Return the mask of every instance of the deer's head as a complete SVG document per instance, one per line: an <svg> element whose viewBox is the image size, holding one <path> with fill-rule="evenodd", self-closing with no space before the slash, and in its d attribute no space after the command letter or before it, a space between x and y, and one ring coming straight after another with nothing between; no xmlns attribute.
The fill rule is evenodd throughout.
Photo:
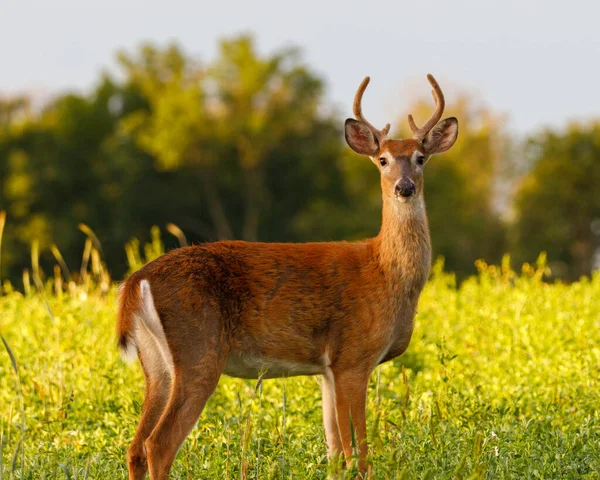
<svg viewBox="0 0 600 480"><path fill-rule="evenodd" d="M421 196L423 191L423 167L432 155L445 152L455 143L458 133L458 121L454 116L440 121L445 105L444 96L436 80L430 73L427 77L433 88L432 94L436 105L436 110L420 129L414 122L412 115L408 116L409 125L414 135L409 139L387 139L390 123L379 131L363 117L361 103L363 94L370 80L367 76L359 87L355 96L353 108L355 119L347 119L345 123L345 135L348 145L357 153L370 157L380 171L383 196L393 198L404 203Z"/></svg>

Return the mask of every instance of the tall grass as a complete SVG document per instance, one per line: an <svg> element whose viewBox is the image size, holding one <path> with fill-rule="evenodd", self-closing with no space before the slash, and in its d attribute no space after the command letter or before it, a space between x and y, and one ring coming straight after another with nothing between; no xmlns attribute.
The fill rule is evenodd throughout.
<svg viewBox="0 0 600 480"><path fill-rule="evenodd" d="M6 221L6 212L4 211L0 211L0 297L2 294L3 286L2 277L2 242L4 229Z"/></svg>
<svg viewBox="0 0 600 480"><path fill-rule="evenodd" d="M478 262L479 274L459 285L438 263L421 299L412 342L406 355L380 367L372 377L368 405L371 475L372 479L473 478L574 478L600 478L600 273L570 285L543 283L545 265L543 257L537 266L525 265L519 273L512 270L507 258L500 267ZM120 362L114 339L115 289L103 265L101 252L90 238L83 257L86 269L67 269L54 254L59 267L53 276L45 276L33 253L29 294L8 289L0 299L0 326L5 354L0 355L0 470L2 478L109 479L126 477L125 453L139 418L144 382L138 365L129 366ZM335 471L328 466L321 420L320 388L314 376L254 382L223 377L197 425L180 451L172 478L324 478ZM163 252L157 230L150 245L143 248L131 242L128 248L132 268ZM350 471L337 470L337 475L352 479ZM57 288L56 274L64 280Z"/></svg>

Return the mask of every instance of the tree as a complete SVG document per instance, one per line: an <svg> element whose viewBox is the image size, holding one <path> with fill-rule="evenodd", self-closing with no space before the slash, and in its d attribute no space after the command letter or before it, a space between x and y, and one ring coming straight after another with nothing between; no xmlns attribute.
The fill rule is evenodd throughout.
<svg viewBox="0 0 600 480"><path fill-rule="evenodd" d="M594 231L600 217L600 123L593 123L587 126L572 123L564 132L547 130L529 139L526 153L532 168L522 180L515 197L515 220L511 235L512 246L521 261L533 261L541 251L546 251L554 276L574 279L591 272L595 253L600 246L598 231Z"/></svg>
<svg viewBox="0 0 600 480"><path fill-rule="evenodd" d="M11 128L0 140L0 155L3 159L2 168L3 187L0 193L8 215L6 265L13 267L11 277L16 278L16 272L28 264L28 251L33 240L38 240L43 250L53 243L59 244L69 265L78 265L84 238L77 228L78 223L89 223L98 228L104 238L111 239L114 233L113 226L119 223L116 206L121 198L121 185L117 181L125 177L121 160L108 145L118 123L118 113L110 106L116 96L126 97L126 93L105 77L94 91L86 95L67 94L54 98L39 114L30 116ZM122 243L129 237L117 236L119 244L117 252L122 253ZM111 242L107 241L108 254L116 253Z"/></svg>
<svg viewBox="0 0 600 480"><path fill-rule="evenodd" d="M2 261L10 270L8 276L15 281L29 262L29 247L35 238L45 250L46 263L53 262L47 247L57 243L70 267L78 265L84 240L77 224L86 223L98 234L110 271L118 278L127 270L123 246L133 235L145 241L152 225L164 225L170 221L180 226L191 241L239 238L283 241L329 239L323 236L308 236L331 219L321 205L343 203L346 197L338 160L341 152L340 123L331 115L319 114L322 97L322 81L308 70L295 51L289 50L261 57L255 50L251 39L245 36L222 42L217 59L205 66L173 45L164 49L145 44L137 52L118 56L126 74L123 80L104 75L92 91L81 94L68 93L56 97L35 115L22 115L24 106L6 104L6 125L0 131L0 209L7 208L8 218Z"/></svg>
<svg viewBox="0 0 600 480"><path fill-rule="evenodd" d="M285 145L299 138L318 144L321 133L331 132L331 119L320 119L316 112L322 97L322 83L300 61L297 51L286 50L264 58L258 55L249 36L222 41L217 59L204 69L173 46L162 52L150 46L143 47L138 58L122 54L120 58L132 83L138 84L147 97L150 107L147 111L135 113L125 120L125 126L135 137L140 145L156 157L159 168L170 170L185 169L195 170L216 238L240 238L253 241L264 237L259 228L267 222L269 202L269 163L274 152L289 157L291 152L285 152ZM285 193L292 195L297 194L292 189ZM320 131L314 128L315 124L322 127ZM328 133L330 142L336 142ZM285 168L295 168L291 163Z"/></svg>

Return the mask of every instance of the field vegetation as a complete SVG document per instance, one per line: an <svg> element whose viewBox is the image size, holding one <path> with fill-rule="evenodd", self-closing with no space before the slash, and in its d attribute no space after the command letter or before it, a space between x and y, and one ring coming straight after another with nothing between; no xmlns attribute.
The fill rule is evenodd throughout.
<svg viewBox="0 0 600 480"><path fill-rule="evenodd" d="M543 282L547 269L543 255L535 266L525 264L517 274L511 268L507 257L500 267L478 262L479 273L458 285L438 261L420 301L413 340L405 355L380 367L372 376L368 404L371 477L375 479L470 478L600 478L600 430L599 395L600 361L600 273L571 284ZM108 279L93 241L89 239L84 267L70 282L63 271L43 280L34 248L32 274L25 278L25 294L5 286L0 302L0 331L4 345L0 353L0 478L41 479L126 478L125 453L139 418L144 383L139 365L125 365L119 358L114 336L116 288ZM318 377L303 377L256 382L224 377L179 454L172 478L190 479L241 478L326 478L328 473ZM141 256L135 243L127 248L131 266L161 253L162 247L157 235Z"/></svg>

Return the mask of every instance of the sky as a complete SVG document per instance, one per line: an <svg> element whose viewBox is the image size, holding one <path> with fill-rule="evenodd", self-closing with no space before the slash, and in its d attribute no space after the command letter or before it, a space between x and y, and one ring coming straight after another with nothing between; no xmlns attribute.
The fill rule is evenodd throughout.
<svg viewBox="0 0 600 480"><path fill-rule="evenodd" d="M218 0L214 1L91 0L0 0L0 96L31 92L39 98L67 90L85 91L93 87L103 69L115 70L115 52L120 49L132 51L144 40L163 45L173 41L201 60L213 59L219 39L242 33L253 33L260 51L266 54L291 45L301 48L304 60L326 81L326 100L343 114L350 116L353 95L363 76L371 75L371 83L363 101L364 113L377 126L396 120L415 96L429 95L426 73L434 74L451 103L453 92L465 91L474 95L495 112L506 115L509 129L519 134L533 133L544 127L563 128L568 121L600 118L600 2L575 0L433 1L356 2L348 0L259 1Z"/></svg>

